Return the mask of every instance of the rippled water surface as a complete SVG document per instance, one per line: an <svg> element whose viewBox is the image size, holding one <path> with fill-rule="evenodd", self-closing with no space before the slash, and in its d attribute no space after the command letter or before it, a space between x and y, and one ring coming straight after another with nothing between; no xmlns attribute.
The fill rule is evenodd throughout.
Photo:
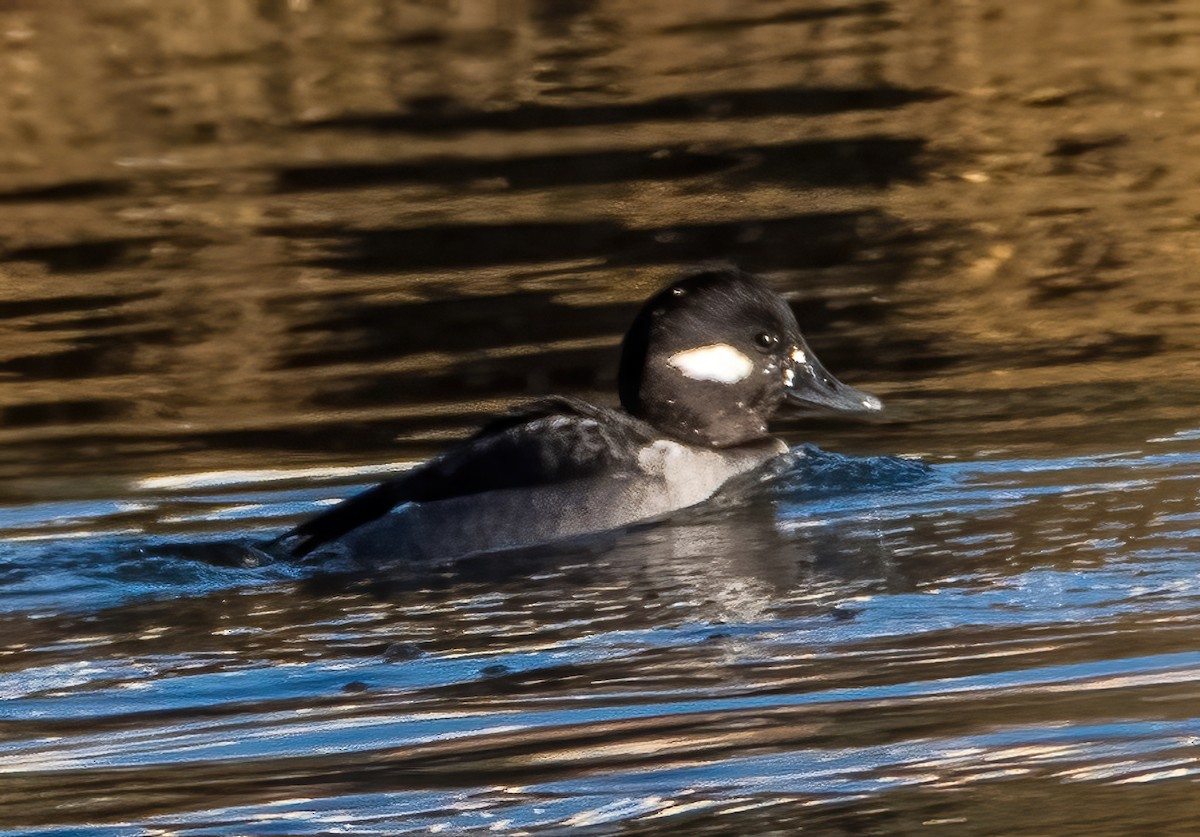
<svg viewBox="0 0 1200 837"><path fill-rule="evenodd" d="M441 833L1195 835L1200 821L1200 1L1086 0L1028 3L538 0L508 2L0 0L0 833L93 835L392 834ZM365 578L282 564L245 565L246 546L439 449L513 401L555 391L611 402L618 340L639 301L686 265L726 258L763 274L790 299L815 349L839 376L884 398L888 412L870 424L779 421L795 460L773 483L660 524L539 553Z"/></svg>

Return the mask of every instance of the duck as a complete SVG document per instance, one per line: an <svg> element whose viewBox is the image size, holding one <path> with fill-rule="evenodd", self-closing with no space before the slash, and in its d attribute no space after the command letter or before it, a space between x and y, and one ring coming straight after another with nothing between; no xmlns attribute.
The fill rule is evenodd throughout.
<svg viewBox="0 0 1200 837"><path fill-rule="evenodd" d="M466 557L536 547L656 521L709 500L730 482L758 472L788 453L788 446L768 432L768 420L780 410L867 415L881 412L882 401L831 376L807 344L788 303L761 279L730 265L693 270L662 288L641 306L622 341L618 372L619 408L600 406L575 397L549 396L519 406L484 424L477 432L435 458L348 499L289 530L268 544L272 554L307 560L333 553L366 561L443 562Z"/></svg>

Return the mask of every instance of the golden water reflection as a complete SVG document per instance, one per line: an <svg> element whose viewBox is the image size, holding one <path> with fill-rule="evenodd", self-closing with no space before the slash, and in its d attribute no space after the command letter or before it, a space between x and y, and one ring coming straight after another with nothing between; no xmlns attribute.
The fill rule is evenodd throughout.
<svg viewBox="0 0 1200 837"><path fill-rule="evenodd" d="M952 452L1030 445L1031 431L1072 430L1059 444L1177 429L1194 415L1197 192L1194 4L1102 1L1073 5L713 2L631 7L623 3L138 3L2 5L0 9L0 204L0 314L5 324L0 372L6 475L131 474L275 465L281 455L308 463L376 461L398 446L419 457L512 399L549 391L612 392L615 344L635 302L684 263L724 257L764 272L794 295L803 321L834 369L889 398L891 427L811 430L819 440L861 450Z"/></svg>

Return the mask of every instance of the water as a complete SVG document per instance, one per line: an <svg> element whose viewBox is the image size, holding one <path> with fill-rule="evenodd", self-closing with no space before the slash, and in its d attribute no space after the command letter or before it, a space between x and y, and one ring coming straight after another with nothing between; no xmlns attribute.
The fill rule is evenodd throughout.
<svg viewBox="0 0 1200 837"><path fill-rule="evenodd" d="M615 2L38 2L0 0L0 700L0 833L98 835L508 833L1193 835L1200 826L1200 562L1197 262L1200 4L1190 0L1018 4L769 0L628 6ZM545 554L365 579L276 564L242 566L239 549L427 455L514 400L554 391L612 400L617 342L638 301L688 263L733 259L787 291L815 349L838 376L884 398L889 411L872 424L780 421L798 463L750 499Z"/></svg>

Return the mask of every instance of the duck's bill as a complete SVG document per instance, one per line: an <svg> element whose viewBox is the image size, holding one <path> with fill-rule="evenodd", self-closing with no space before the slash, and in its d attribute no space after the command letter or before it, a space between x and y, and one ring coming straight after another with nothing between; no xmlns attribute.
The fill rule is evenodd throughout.
<svg viewBox="0 0 1200 837"><path fill-rule="evenodd" d="M789 378L785 391L785 403L805 411L856 414L874 414L882 411L883 405L879 398L843 383L832 376L805 345L793 351Z"/></svg>

